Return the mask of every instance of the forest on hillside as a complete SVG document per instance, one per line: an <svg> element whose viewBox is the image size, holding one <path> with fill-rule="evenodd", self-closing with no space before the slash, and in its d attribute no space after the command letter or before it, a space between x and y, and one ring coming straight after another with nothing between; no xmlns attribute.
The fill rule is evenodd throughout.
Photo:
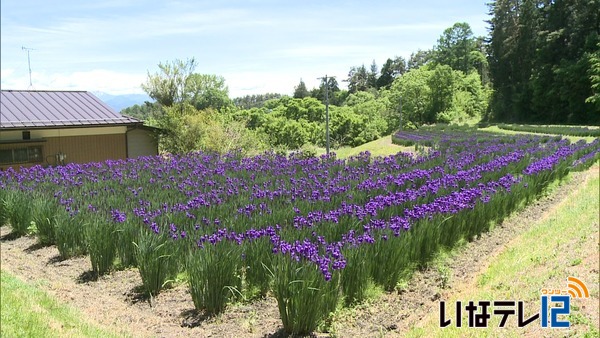
<svg viewBox="0 0 600 338"><path fill-rule="evenodd" d="M185 152L201 149L222 152L237 150L248 153L269 149L294 150L309 146L325 146L325 128L328 123L332 147L359 145L392 133L400 128L413 129L425 124L492 122L561 124L600 124L600 0L496 0L489 4L488 36L475 36L468 23L460 22L444 30L432 49L414 51L408 59L396 56L388 58L380 68L374 60L370 65L351 65L346 79L326 78L318 88L309 89L302 80L294 87L293 96L270 93L230 99L223 76L195 73L196 62L193 58L161 63L157 72L149 75L142 87L154 101L124 109L123 114L141 118L162 130L161 145L164 151ZM348 89L340 89L339 81L345 82Z"/></svg>

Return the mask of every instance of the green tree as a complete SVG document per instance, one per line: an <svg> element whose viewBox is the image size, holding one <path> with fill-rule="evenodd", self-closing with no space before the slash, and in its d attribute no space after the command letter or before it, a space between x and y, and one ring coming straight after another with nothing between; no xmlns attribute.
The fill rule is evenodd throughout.
<svg viewBox="0 0 600 338"><path fill-rule="evenodd" d="M294 88L294 92L293 97L299 99L301 99L310 96L310 94L303 80L301 78L300 81L298 85Z"/></svg>
<svg viewBox="0 0 600 338"><path fill-rule="evenodd" d="M237 151L244 155L253 155L268 149L266 137L259 132L247 129L242 121L237 121L210 108L202 111L198 110L188 103L164 108L164 116L156 122L162 134L160 146L162 151L170 153L185 153L200 150L224 154L233 151Z"/></svg>
<svg viewBox="0 0 600 338"><path fill-rule="evenodd" d="M186 94L186 98L196 109L201 110L211 108L221 112L228 110L233 108L233 103L229 97L228 93L228 89L225 83L225 79L221 76L205 74L200 74L194 73L189 76L187 82L185 90Z"/></svg>
<svg viewBox="0 0 600 338"><path fill-rule="evenodd" d="M162 110L161 115L156 118L151 124L158 128L160 135L159 147L162 152L177 153L185 153L194 150L200 149L197 142L198 134L196 126L190 125L188 119L189 116L197 115L198 111L189 103L183 103L175 106L162 106ZM189 139L190 134L195 136Z"/></svg>
<svg viewBox="0 0 600 338"><path fill-rule="evenodd" d="M140 105L136 104L130 107L125 108L119 112L123 115L133 117L145 121L160 115L161 110L161 106L159 104L152 102L146 102Z"/></svg>
<svg viewBox="0 0 600 338"><path fill-rule="evenodd" d="M196 63L193 58L186 61L178 60L172 62L158 63L159 71L154 74L148 73L148 80L141 86L148 94L152 98L159 104L166 107L174 106L179 104L186 103L190 104L200 110L211 108L218 110L229 109L234 106L228 95L228 89L225 84L225 79L220 76L194 73Z"/></svg>
<svg viewBox="0 0 600 338"><path fill-rule="evenodd" d="M597 110L600 110L600 41L597 45L597 49L594 53L590 53L588 57L590 66L588 73L589 77L592 84L592 95L587 98L586 101L588 103L594 104ZM600 122L600 117L596 117L595 121L591 119L594 122Z"/></svg>
<svg viewBox="0 0 600 338"><path fill-rule="evenodd" d="M475 70L466 75L462 71L452 70L448 65L427 65L410 71L395 80L389 91L383 92L381 96L387 98L388 114L385 118L392 130L399 125L399 108L402 104L402 119L403 127L418 126L427 123L462 123L472 120L478 120L486 111L488 106L490 91L482 83L479 75Z"/></svg>
<svg viewBox="0 0 600 338"><path fill-rule="evenodd" d="M187 87L189 78L194 72L196 65L196 60L193 58L185 61L177 59L173 62L159 63L159 71L153 75L148 72L148 78L146 83L142 84L142 89L153 99L160 104L168 107L188 100L188 92Z"/></svg>
<svg viewBox="0 0 600 338"><path fill-rule="evenodd" d="M350 94L360 91L365 91L369 88L368 75L366 68L365 68L364 64L359 67L352 67L349 72L347 81L348 83L348 89Z"/></svg>
<svg viewBox="0 0 600 338"><path fill-rule="evenodd" d="M487 45L485 37L479 36L481 37L476 38L476 45L475 50L471 51L469 59L473 66L478 72L480 76L483 85L491 85L490 79L489 68L489 63L486 55L487 51Z"/></svg>
<svg viewBox="0 0 600 338"><path fill-rule="evenodd" d="M324 133L320 123L307 121L306 119L294 120L288 119L282 116L272 115L266 115L263 123L259 128L260 131L270 137L270 144L277 146L282 146L288 149L296 150L301 148L304 144L323 144Z"/></svg>
<svg viewBox="0 0 600 338"><path fill-rule="evenodd" d="M335 77L327 77L328 89L328 97L330 105L340 105L345 98L345 94L340 90L339 85ZM325 89L326 86L325 81L321 81L319 87L312 90L310 96L316 98L324 104L325 104L326 100Z"/></svg>
<svg viewBox="0 0 600 338"><path fill-rule="evenodd" d="M262 107L266 101L274 99L278 99L282 97L282 94L272 93L267 93L265 94L258 94L248 95L241 97L234 98L233 101L234 105L240 109L244 109L257 108Z"/></svg>
<svg viewBox="0 0 600 338"><path fill-rule="evenodd" d="M409 71L402 76L396 79L391 86L390 95L390 100L394 106L399 107L402 105L402 118L403 126L407 126L411 123L418 126L426 122L426 115L431 109L431 89L428 84L429 79L432 75L432 71L424 67L409 70Z"/></svg>
<svg viewBox="0 0 600 338"><path fill-rule="evenodd" d="M438 117L444 114L452 107L453 95L456 89L455 86L455 74L450 66L446 65L436 65L433 70L433 74L428 78L427 83L431 91L431 103L430 110L425 113L425 123L433 123L438 121ZM439 122L451 122L446 119Z"/></svg>
<svg viewBox="0 0 600 338"><path fill-rule="evenodd" d="M476 48L477 47L476 40L473 35L470 25L465 22L460 23L456 23L451 27L446 29L438 40L437 46L435 47L433 57L437 63L450 66L453 70L459 70L467 73L474 68L473 56L472 52L478 52Z"/></svg>
<svg viewBox="0 0 600 338"><path fill-rule="evenodd" d="M305 97L307 98L299 99L294 98L283 101L284 104L278 110L282 115L291 120L298 120L303 119L312 122L320 122L324 121L325 111L325 106L321 102L314 98L310 97Z"/></svg>
<svg viewBox="0 0 600 338"><path fill-rule="evenodd" d="M388 58L385 63L381 70L381 74L377 80L376 85L377 89L385 88L389 88L395 79L405 73L407 69L406 62L403 57L396 57L397 58L393 59Z"/></svg>
<svg viewBox="0 0 600 338"><path fill-rule="evenodd" d="M431 50L420 50L420 49L416 52L411 53L411 54L407 63L407 70L416 69L420 67L425 65L431 61L433 53Z"/></svg>
<svg viewBox="0 0 600 338"><path fill-rule="evenodd" d="M267 101L262 108L255 108L234 114L236 119L245 121L245 126L250 129L254 130L260 135L268 135L269 145L291 149L298 149L307 144L319 145L324 143L324 125L325 107L321 102L314 98L310 97L299 99L288 97L283 97L279 99Z"/></svg>
<svg viewBox="0 0 600 338"><path fill-rule="evenodd" d="M197 150L224 152L235 150L249 153L253 150L264 149L265 143L260 133L246 129L249 117L235 112L235 107L229 97L224 78L220 76L194 73L195 63L194 58L186 61L177 60L170 63L160 63L158 72L154 74L148 73L148 79L141 87L157 102L152 104L152 114L149 118L149 123L159 128L160 138L159 145L163 151L174 153L181 153ZM254 145L253 149L249 149L250 145Z"/></svg>
<svg viewBox="0 0 600 338"><path fill-rule="evenodd" d="M494 92L492 106L494 117L496 120L507 121L514 120L513 94L516 93L515 80L518 75L513 66L517 63L513 62L518 55L515 42L518 30L519 15L516 10L520 5L521 0L498 0L493 1L489 4L491 19L489 20L491 41L489 47L489 57L490 75L494 88Z"/></svg>
<svg viewBox="0 0 600 338"><path fill-rule="evenodd" d="M474 120L478 120L484 115L487 110L489 100L490 90L483 86L479 74L474 71L466 75L459 71L454 71L454 91L452 97L452 103L450 108L443 114L437 118L437 122L446 122L463 123Z"/></svg>
<svg viewBox="0 0 600 338"><path fill-rule="evenodd" d="M367 76L367 84L368 88L377 88L378 72L378 67L374 59L370 67L370 70Z"/></svg>
<svg viewBox="0 0 600 338"><path fill-rule="evenodd" d="M502 121L512 121L558 123L584 123L595 120L600 112L596 106L586 99L593 95L592 81L589 75L592 64L589 56L597 51L599 39L600 0L496 0L489 5L492 17L490 21L489 68L494 90L491 107L494 119Z"/></svg>
<svg viewBox="0 0 600 338"><path fill-rule="evenodd" d="M383 136L387 125L385 121L380 116L357 111L356 107L344 106L346 107L333 107L331 111L330 136L335 148L336 146L357 146L379 138Z"/></svg>
<svg viewBox="0 0 600 338"><path fill-rule="evenodd" d="M599 39L600 1L596 0L575 0L571 1L559 0L537 8L542 18L538 34L539 40L536 50L535 69L533 70L531 85L533 89L532 102L536 120L542 120L554 123L583 123L596 120L600 110L586 99L593 94L592 83L589 74L591 66L589 55L597 51Z"/></svg>

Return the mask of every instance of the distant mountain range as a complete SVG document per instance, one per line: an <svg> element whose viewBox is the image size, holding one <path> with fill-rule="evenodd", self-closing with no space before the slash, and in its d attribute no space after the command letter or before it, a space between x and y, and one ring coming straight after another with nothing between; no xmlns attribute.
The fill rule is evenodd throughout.
<svg viewBox="0 0 600 338"><path fill-rule="evenodd" d="M134 94L114 95L101 92L94 92L93 94L117 112L119 112L124 109L132 106L137 104L140 105L144 104L144 102L148 101L152 102L153 101L148 95L144 94Z"/></svg>

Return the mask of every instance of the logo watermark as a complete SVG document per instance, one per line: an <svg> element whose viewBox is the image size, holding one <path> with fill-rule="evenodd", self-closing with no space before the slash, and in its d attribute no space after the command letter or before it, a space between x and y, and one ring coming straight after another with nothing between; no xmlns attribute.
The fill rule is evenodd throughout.
<svg viewBox="0 0 600 338"><path fill-rule="evenodd" d="M571 300L577 298L589 298L589 292L587 287L582 281L575 277L567 277L567 289L562 289L544 288L540 290L540 311L526 316L524 300L500 300L488 301L490 300L470 301L466 302L464 306L462 301L455 302L455 317L446 318L446 301L440 301L440 314L439 321L440 327L448 327L453 324L457 327L463 327L462 317L464 312L467 316L467 322L465 326L472 328L484 328L488 327L488 323L492 316L501 317L498 327L504 327L508 321L510 316L516 316L516 320L518 327L524 327L539 319L542 328L570 328L570 323L567 316L570 314L571 304Z"/></svg>

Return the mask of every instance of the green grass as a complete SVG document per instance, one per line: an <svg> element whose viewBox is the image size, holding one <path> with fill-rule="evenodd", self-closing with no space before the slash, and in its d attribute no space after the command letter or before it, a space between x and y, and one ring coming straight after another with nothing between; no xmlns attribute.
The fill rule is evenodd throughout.
<svg viewBox="0 0 600 338"><path fill-rule="evenodd" d="M1 321L0 336L5 337L119 337L123 335L118 335L99 328L83 319L81 314L74 309L58 302L55 298L32 285L23 282L5 271L1 271Z"/></svg>
<svg viewBox="0 0 600 338"><path fill-rule="evenodd" d="M600 128L596 127L584 126L576 126L554 125L539 125L517 124L499 124L498 127L503 129L536 133L553 134L568 135L585 137L586 136L596 137L600 137Z"/></svg>
<svg viewBox="0 0 600 338"><path fill-rule="evenodd" d="M501 129L499 127L495 126L489 126L491 127L482 128L478 129L481 131L485 131L497 133L501 133L510 135L521 134L533 134L526 132L516 131ZM583 139L587 142L591 142L596 138L594 137L580 137L574 136L562 135L563 138L569 139L573 143ZM540 135L545 135L556 136L555 134L537 134Z"/></svg>
<svg viewBox="0 0 600 338"><path fill-rule="evenodd" d="M331 151L336 153L337 158L346 158L357 155L362 152L369 151L374 156L386 156L395 154L401 151L407 152L410 151L414 151L414 147L405 147L393 144L391 141L391 135L389 135L353 148L349 147L344 147L336 149L331 149ZM326 152L325 148L318 148L317 152L317 156L324 154Z"/></svg>
<svg viewBox="0 0 600 338"><path fill-rule="evenodd" d="M596 173L586 184L557 208L551 211L541 220L531 225L530 229L509 243L503 250L476 279L473 286L446 299L447 318L453 318L455 301L463 300L463 315L465 302L472 300L525 300L525 310L528 315L539 309L540 289L546 287L565 288L567 277L596 267L578 268L582 261L582 257L596 257L591 264L597 264L598 254L597 240L599 207L598 188L600 181ZM449 328L439 329L439 311L437 307L430 315L408 332L407 337L415 337L516 336L522 336L525 331L516 327L516 316L510 316L506 328L497 328L499 321L497 316L493 316L488 329L467 329L467 317L463 316L463 328L456 328L453 323ZM598 291L598 273L584 279L594 298L572 300L571 319L572 329L547 333L562 335L573 334L575 328L577 335L598 336L598 321L581 313L576 305L580 303L590 306L597 311ZM524 328L531 330L539 329L539 320ZM598 172L598 165L589 170Z"/></svg>

